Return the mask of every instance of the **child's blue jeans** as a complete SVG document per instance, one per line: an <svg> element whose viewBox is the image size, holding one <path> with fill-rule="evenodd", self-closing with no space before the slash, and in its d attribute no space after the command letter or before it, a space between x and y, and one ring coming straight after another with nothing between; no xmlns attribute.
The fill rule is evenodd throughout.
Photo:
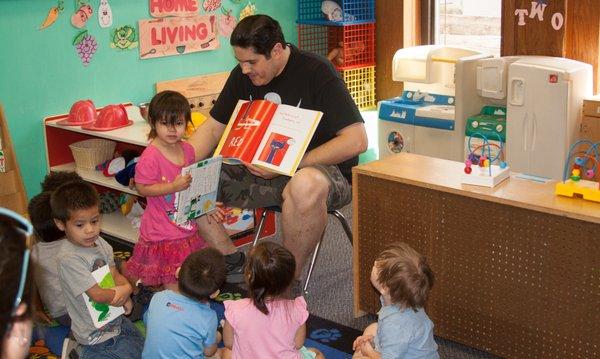
<svg viewBox="0 0 600 359"><path fill-rule="evenodd" d="M80 359L95 358L107 358L116 359L129 358L133 359L140 358L143 350L144 339L139 331L135 326L128 318L124 317L122 322L120 334L99 344L82 346L78 351Z"/></svg>

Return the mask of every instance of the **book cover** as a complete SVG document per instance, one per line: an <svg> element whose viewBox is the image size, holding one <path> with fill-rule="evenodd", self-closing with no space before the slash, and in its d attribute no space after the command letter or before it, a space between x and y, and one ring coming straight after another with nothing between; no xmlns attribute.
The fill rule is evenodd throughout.
<svg viewBox="0 0 600 359"><path fill-rule="evenodd" d="M175 222L179 225L183 225L187 222L211 211L215 208L222 161L222 156L215 157L203 160L182 168L181 175L190 174L192 178L192 182L188 188L175 194Z"/></svg>
<svg viewBox="0 0 600 359"><path fill-rule="evenodd" d="M280 174L292 176L295 172L310 142L323 113L315 111L287 105L273 103L266 100L257 100L249 101L239 100L215 152L223 157L225 163L238 164L243 162L252 164Z"/></svg>
<svg viewBox="0 0 600 359"><path fill-rule="evenodd" d="M94 325L97 328L101 328L124 313L124 308L111 306L109 304L94 302L84 291L83 296L85 303ZM108 265L104 265L91 272L92 275L98 284L100 288L107 289L115 287L115 282Z"/></svg>

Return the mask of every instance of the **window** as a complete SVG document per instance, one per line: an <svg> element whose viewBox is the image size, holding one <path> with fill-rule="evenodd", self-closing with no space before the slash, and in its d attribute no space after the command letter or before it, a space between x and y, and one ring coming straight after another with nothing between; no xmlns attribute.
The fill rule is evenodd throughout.
<svg viewBox="0 0 600 359"><path fill-rule="evenodd" d="M435 9L430 13L435 17L433 22L434 26L434 43L442 45L465 47L499 56L500 52L501 26L501 7L502 1L498 0L435 0Z"/></svg>

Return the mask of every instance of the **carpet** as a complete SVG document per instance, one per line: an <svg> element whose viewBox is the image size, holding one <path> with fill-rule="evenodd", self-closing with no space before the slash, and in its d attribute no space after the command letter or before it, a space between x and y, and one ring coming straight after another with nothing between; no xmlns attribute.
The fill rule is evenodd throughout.
<svg viewBox="0 0 600 359"><path fill-rule="evenodd" d="M344 359L352 357L352 343L357 336L361 335L362 331L310 314L307 323L307 335L305 343L305 347L314 347L321 351L327 359ZM60 358L63 341L69 332L69 328L59 325L51 326L35 325L32 341L33 345L30 350L29 359L49 359ZM246 291L239 286L226 284L216 301L211 301L211 308L217 313L219 320L224 318L224 307L222 303L225 300L233 300L245 297ZM104 237L113 247L115 259L126 260L130 257L131 245L111 238ZM139 321L135 324L143 330L143 323Z"/></svg>

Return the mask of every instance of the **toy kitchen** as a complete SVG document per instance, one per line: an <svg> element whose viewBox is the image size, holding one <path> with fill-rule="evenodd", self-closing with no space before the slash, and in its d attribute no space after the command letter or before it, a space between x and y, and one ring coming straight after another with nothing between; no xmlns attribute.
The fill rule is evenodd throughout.
<svg viewBox="0 0 600 359"><path fill-rule="evenodd" d="M465 119L472 114L479 113L484 104L476 93L476 62L492 56L468 49L435 45L426 45L400 49L395 53L393 61L393 81L404 81L404 91L400 97L382 101L378 105L378 114L379 150L380 158L404 151L428 156L460 161L464 159L465 127Z"/></svg>

